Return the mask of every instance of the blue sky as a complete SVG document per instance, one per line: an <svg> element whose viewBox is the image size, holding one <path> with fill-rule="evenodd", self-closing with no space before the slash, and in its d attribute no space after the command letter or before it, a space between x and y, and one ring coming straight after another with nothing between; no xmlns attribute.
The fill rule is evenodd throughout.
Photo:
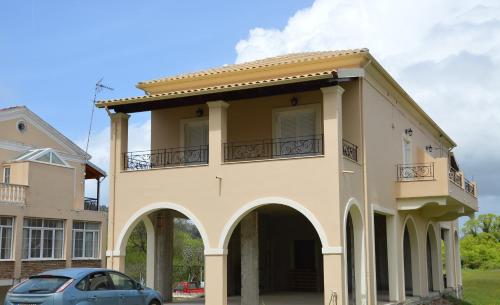
<svg viewBox="0 0 500 305"><path fill-rule="evenodd" d="M83 146L88 128L94 85L100 78L115 91L102 93L101 98L133 96L142 94L134 85L139 81L216 66L293 52L367 47L434 120L459 144L455 151L465 175L479 182L481 212L500 212L500 89L500 2L496 0L423 0L410 2L397 0L365 0L199 1L19 1L3 2L0 11L0 106L26 105L70 138ZM90 151L98 165L107 168L109 130L107 114L99 109L95 118ZM134 115L129 129L132 148L145 148L148 144L149 119L147 115Z"/></svg>

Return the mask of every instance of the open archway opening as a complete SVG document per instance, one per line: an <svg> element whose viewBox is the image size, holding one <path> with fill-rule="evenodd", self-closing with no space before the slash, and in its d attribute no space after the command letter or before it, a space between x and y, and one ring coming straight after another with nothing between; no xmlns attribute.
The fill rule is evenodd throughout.
<svg viewBox="0 0 500 305"><path fill-rule="evenodd" d="M155 289L161 292L167 304L174 303L182 303L189 300L198 304L204 304L204 244L202 236L194 223L186 215L171 209L160 209L143 215L130 227L123 241L126 250L125 257L124 271L131 277L147 286Z"/></svg>
<svg viewBox="0 0 500 305"><path fill-rule="evenodd" d="M419 250L416 226L412 218L408 218L405 224L403 234L403 261L405 296L407 297L418 296L420 291L419 270Z"/></svg>
<svg viewBox="0 0 500 305"><path fill-rule="evenodd" d="M346 253L345 258L346 271L347 303L350 305L357 305L365 303L364 297L366 294L366 285L364 276L365 272L364 257L364 239L362 214L358 207L352 204L347 213L345 220L345 249Z"/></svg>
<svg viewBox="0 0 500 305"><path fill-rule="evenodd" d="M426 237L426 247L427 269L427 275L428 291L431 292L435 291L439 291L438 265L438 245L440 245L437 240L435 231L432 225L429 224Z"/></svg>
<svg viewBox="0 0 500 305"><path fill-rule="evenodd" d="M322 244L319 236L311 222L301 213L290 207L278 204L267 204L253 210L241 219L233 231L228 244L227 273L227 285L230 304L294 304L299 300L305 304L316 305L323 305L323 271Z"/></svg>

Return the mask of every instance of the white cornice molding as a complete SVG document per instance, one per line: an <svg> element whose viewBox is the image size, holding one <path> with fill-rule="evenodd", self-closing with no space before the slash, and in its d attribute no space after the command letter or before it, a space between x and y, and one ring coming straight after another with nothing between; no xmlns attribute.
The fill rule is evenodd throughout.
<svg viewBox="0 0 500 305"><path fill-rule="evenodd" d="M69 150L71 154L77 155L81 155L85 159L90 159L90 155L86 154L84 150L83 150L77 145L45 121L26 107L16 107L8 110L0 111L0 121L5 121L15 119L24 119L32 125L44 133L50 138L55 141L62 146Z"/></svg>
<svg viewBox="0 0 500 305"><path fill-rule="evenodd" d="M36 149L41 148L43 147L38 147L17 142L5 140L6 139L0 139L0 149L2 149L19 152L21 153L31 149ZM82 163L85 163L86 161L85 157L81 155L76 154L72 154L53 149L66 161Z"/></svg>

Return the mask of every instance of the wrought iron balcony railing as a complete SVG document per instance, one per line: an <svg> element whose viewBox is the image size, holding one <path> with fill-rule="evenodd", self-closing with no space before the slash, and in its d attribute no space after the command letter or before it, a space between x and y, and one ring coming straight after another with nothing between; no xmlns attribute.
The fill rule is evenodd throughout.
<svg viewBox="0 0 500 305"><path fill-rule="evenodd" d="M97 211L99 210L99 203L97 198L84 197L84 210Z"/></svg>
<svg viewBox="0 0 500 305"><path fill-rule="evenodd" d="M464 179L464 187L465 191L473 195L475 195L475 185L471 183L468 179Z"/></svg>
<svg viewBox="0 0 500 305"><path fill-rule="evenodd" d="M358 146L344 139L343 142L342 148L343 152L343 156L344 156L356 162L358 161Z"/></svg>
<svg viewBox="0 0 500 305"><path fill-rule="evenodd" d="M398 181L415 181L430 180L434 180L434 163L418 163L416 164L401 164L397 165L397 177Z"/></svg>
<svg viewBox="0 0 500 305"><path fill-rule="evenodd" d="M7 203L21 204L25 204L26 202L26 198L28 186L12 184L0 183L0 202Z"/></svg>
<svg viewBox="0 0 500 305"><path fill-rule="evenodd" d="M187 165L204 164L208 164L208 145L202 146L184 147L143 151L129 152L125 153L125 170L145 170L157 168L161 168L181 166Z"/></svg>
<svg viewBox="0 0 500 305"><path fill-rule="evenodd" d="M462 187L462 174L454 169L452 168L450 168L449 171L449 180L456 184L457 186Z"/></svg>
<svg viewBox="0 0 500 305"><path fill-rule="evenodd" d="M235 161L258 160L278 158L288 158L304 156L319 155L323 154L323 135L313 135L311 136L307 136L288 138L278 138L266 140L249 141L241 142L224 143L224 161Z"/></svg>

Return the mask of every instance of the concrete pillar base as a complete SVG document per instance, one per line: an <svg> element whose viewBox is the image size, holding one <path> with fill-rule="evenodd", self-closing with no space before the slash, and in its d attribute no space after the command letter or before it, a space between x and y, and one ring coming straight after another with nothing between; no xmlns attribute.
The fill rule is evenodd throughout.
<svg viewBox="0 0 500 305"><path fill-rule="evenodd" d="M220 255L205 255L205 305L227 305L227 254L222 254Z"/></svg>

